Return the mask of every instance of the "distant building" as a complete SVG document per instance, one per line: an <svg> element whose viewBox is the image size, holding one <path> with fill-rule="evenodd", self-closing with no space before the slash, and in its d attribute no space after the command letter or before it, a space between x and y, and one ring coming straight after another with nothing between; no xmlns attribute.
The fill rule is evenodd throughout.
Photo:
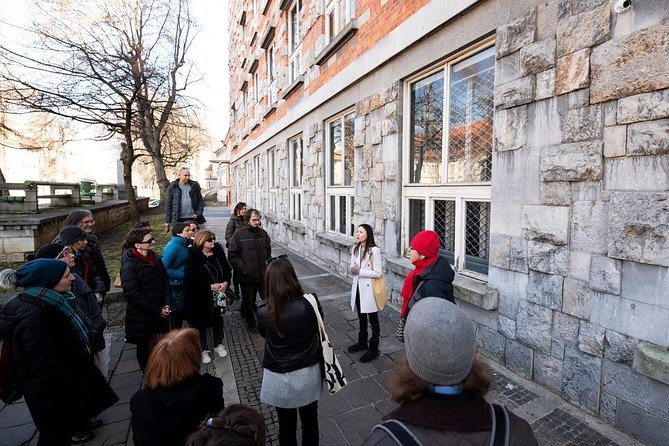
<svg viewBox="0 0 669 446"><path fill-rule="evenodd" d="M648 444L665 444L669 434L669 63L669 6L666 1L633 1L630 9L606 0L489 1L295 0L230 0L230 128L224 144L229 151L232 198L263 210L263 225L271 237L340 274L346 274L356 224L370 223L386 259L387 280L394 302L410 264L405 254L411 237L423 227L437 231L457 273L455 285L458 303L475 320L481 351L490 358L556 392L566 400Z"/></svg>

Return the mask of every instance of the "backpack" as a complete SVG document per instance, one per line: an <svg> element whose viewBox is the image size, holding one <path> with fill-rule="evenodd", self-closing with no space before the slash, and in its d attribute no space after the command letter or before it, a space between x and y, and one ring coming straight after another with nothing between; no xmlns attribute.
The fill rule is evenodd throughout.
<svg viewBox="0 0 669 446"><path fill-rule="evenodd" d="M6 338L0 341L0 400L7 404L11 404L22 398L23 394L19 388L16 378L13 366L13 359L11 338Z"/></svg>
<svg viewBox="0 0 669 446"><path fill-rule="evenodd" d="M492 422L490 446L508 446L509 442L509 418L507 410L504 406L488 403L492 416ZM405 424L395 419L391 419L381 424L374 426L373 430L378 428L384 430L399 446L423 446L420 441Z"/></svg>

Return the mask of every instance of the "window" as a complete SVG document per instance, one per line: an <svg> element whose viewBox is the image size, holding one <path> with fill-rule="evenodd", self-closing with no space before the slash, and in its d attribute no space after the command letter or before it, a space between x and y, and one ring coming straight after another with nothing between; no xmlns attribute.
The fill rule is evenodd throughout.
<svg viewBox="0 0 669 446"><path fill-rule="evenodd" d="M244 180L245 184L239 191L245 191L244 196L244 201L249 202L251 198L251 196L248 191L253 189L249 186L251 186L251 164L248 159L245 163L245 176Z"/></svg>
<svg viewBox="0 0 669 446"><path fill-rule="evenodd" d="M327 2L326 17L326 33L329 41L333 40L339 33L355 16L355 0L331 0Z"/></svg>
<svg viewBox="0 0 669 446"><path fill-rule="evenodd" d="M248 117L248 109L249 97L247 89L245 88L242 92L242 110L244 115Z"/></svg>
<svg viewBox="0 0 669 446"><path fill-rule="evenodd" d="M302 212L303 192L302 187L303 165L303 143L302 134L289 141L289 145L290 183L290 200L289 204L290 208L290 220L298 221L302 221Z"/></svg>
<svg viewBox="0 0 669 446"><path fill-rule="evenodd" d="M268 160L267 172L268 180L268 212L275 214L277 211L277 205L278 185L276 179L276 148L271 148L268 152L267 160Z"/></svg>
<svg viewBox="0 0 669 446"><path fill-rule="evenodd" d="M493 105L495 54L494 46L480 51L471 51L409 81L406 90L408 109L405 119L408 154L408 167L403 190L405 211L405 247L417 232L423 229L431 229L439 234L442 248L447 252L450 261L458 272L484 277L488 272L489 254L493 124Z"/></svg>
<svg viewBox="0 0 669 446"><path fill-rule="evenodd" d="M253 75L253 103L256 104L259 100L260 80L260 76L258 71L256 71Z"/></svg>
<svg viewBox="0 0 669 446"><path fill-rule="evenodd" d="M261 196L261 172L260 155L254 156L254 190L253 188L254 193L253 206L257 209L262 207L260 202Z"/></svg>
<svg viewBox="0 0 669 446"><path fill-rule="evenodd" d="M295 0L289 9L288 17L289 39L289 83L294 82L301 74L301 54L302 32L301 26L302 0Z"/></svg>
<svg viewBox="0 0 669 446"><path fill-rule="evenodd" d="M277 89L275 59L275 45L273 44L268 47L266 53L267 60L266 61L268 82L268 105L271 105L277 102Z"/></svg>
<svg viewBox="0 0 669 446"><path fill-rule="evenodd" d="M348 112L326 123L327 152L328 185L326 189L327 201L327 226L328 230L352 237L354 232L353 217L354 189L353 185L355 180L355 154L353 142L354 132L354 112Z"/></svg>

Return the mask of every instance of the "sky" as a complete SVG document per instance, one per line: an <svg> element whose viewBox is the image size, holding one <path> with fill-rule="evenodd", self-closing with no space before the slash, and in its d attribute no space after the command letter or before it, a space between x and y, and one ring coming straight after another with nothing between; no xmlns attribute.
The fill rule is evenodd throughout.
<svg viewBox="0 0 669 446"><path fill-rule="evenodd" d="M201 79L187 88L186 94L196 99L200 104L199 114L213 142L212 151L218 148L227 131L229 117L228 96L228 58L227 54L228 2L220 0L190 0L191 13L199 27L187 56L194 64L194 79ZM62 170L62 180L72 181L84 177L94 178L102 182L116 182L117 176L116 169L109 169L116 161L119 149L116 142L107 144L107 147L97 151L86 150L92 143L84 139L95 132L91 129L80 132L78 140L67 144L67 153L73 155ZM9 155L13 164L11 171L5 173L9 181L23 181L25 175L35 177L37 170L36 154L31 154L24 151L17 150L5 154L5 160ZM32 0L0 0L0 18L10 23L29 23L31 16L29 4ZM203 153L201 162L197 163L203 168L212 157L211 153ZM96 172L95 165L101 168Z"/></svg>

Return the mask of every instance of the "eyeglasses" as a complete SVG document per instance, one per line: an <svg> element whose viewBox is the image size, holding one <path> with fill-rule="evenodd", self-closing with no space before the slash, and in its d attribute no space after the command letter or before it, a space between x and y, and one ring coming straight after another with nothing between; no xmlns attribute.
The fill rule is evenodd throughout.
<svg viewBox="0 0 669 446"><path fill-rule="evenodd" d="M209 242L216 242L216 238L210 238L205 241Z"/></svg>
<svg viewBox="0 0 669 446"><path fill-rule="evenodd" d="M94 218L89 220L82 220L81 223L84 224L94 224L95 222Z"/></svg>
<svg viewBox="0 0 669 446"><path fill-rule="evenodd" d="M145 241L140 242L140 244L150 244L155 242L156 240L153 238L151 238Z"/></svg>
<svg viewBox="0 0 669 446"><path fill-rule="evenodd" d="M215 417L210 417L201 423L201 426L235 432L241 435L255 439L257 438L258 432L258 427L254 425L238 423L234 424L230 424L229 420L224 416L213 416Z"/></svg>
<svg viewBox="0 0 669 446"><path fill-rule="evenodd" d="M282 255L277 256L279 257L269 257L271 258L267 259L266 264L268 265L273 261L277 259L284 259L288 257L288 255L284 254Z"/></svg>
<svg viewBox="0 0 669 446"><path fill-rule="evenodd" d="M56 259L61 259L70 254L71 254L72 251L70 247L66 245L56 257Z"/></svg>

